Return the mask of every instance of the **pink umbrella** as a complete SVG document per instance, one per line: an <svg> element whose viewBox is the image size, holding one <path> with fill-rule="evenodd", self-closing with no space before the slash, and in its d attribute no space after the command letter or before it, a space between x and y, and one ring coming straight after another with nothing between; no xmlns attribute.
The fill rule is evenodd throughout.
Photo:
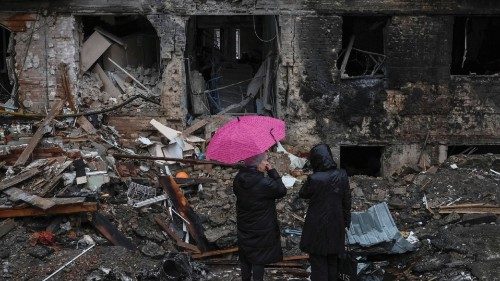
<svg viewBox="0 0 500 281"><path fill-rule="evenodd" d="M216 131L209 144L206 151L207 159L220 161L221 162L232 164L264 152L278 141L285 138L285 122L281 120L265 116L245 116L235 118Z"/></svg>

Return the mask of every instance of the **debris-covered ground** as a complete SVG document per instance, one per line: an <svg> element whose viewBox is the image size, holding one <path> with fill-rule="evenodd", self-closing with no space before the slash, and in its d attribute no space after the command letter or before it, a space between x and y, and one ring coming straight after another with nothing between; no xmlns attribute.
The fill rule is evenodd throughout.
<svg viewBox="0 0 500 281"><path fill-rule="evenodd" d="M89 137L82 136L68 127L54 128L43 138L36 140L36 127L28 125L10 126L2 146L0 194L0 256L2 267L2 280L41 280L55 272L51 280L239 280L236 244L235 198L231 186L238 168L214 165L192 157L203 153L203 139L186 136L161 124L152 122L159 133L138 138L134 149L122 148L120 135L111 127L101 126ZM406 168L389 178L354 176L350 178L353 200L353 211L362 211L386 201L397 230L416 248L404 253L389 252L385 242L368 247L352 245L352 250L360 256L361 280L498 280L500 264L498 213L500 155L454 155L444 163L422 172ZM308 203L298 197L300 186L310 172L307 168L290 170L289 155L272 151L271 160L280 173L295 180L284 199L277 202L285 262L268 266L266 280L305 280L308 276L306 255L299 250L300 233ZM160 155L179 157L180 161L157 160ZM29 158L23 158L24 150L33 149Z"/></svg>

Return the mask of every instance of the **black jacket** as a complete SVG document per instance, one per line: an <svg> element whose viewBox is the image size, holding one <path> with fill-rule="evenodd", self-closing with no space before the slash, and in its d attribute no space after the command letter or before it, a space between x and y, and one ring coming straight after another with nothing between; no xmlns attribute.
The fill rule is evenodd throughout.
<svg viewBox="0 0 500 281"><path fill-rule="evenodd" d="M266 264L276 262L282 260L282 253L279 227L277 217L275 200L286 196L286 189L277 171L273 169L268 172L269 177L265 177L264 173L260 172L254 167L248 167L240 170L236 176L233 183L233 190L237 198L236 206L237 208L237 233L239 250L239 254L244 256L251 264Z"/></svg>
<svg viewBox="0 0 500 281"><path fill-rule="evenodd" d="M300 197L306 199L310 199L301 239L300 247L302 251L313 254L322 255L342 253L344 251L345 235L345 227L349 228L351 216L351 195L347 175L345 170L337 169L329 147L325 144L321 144L311 148L310 160L314 173L310 175L299 192Z"/></svg>

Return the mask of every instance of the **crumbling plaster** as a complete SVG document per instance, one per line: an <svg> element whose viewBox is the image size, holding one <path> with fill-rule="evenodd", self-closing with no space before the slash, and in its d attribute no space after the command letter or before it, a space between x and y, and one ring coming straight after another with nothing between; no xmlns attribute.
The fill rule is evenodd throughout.
<svg viewBox="0 0 500 281"><path fill-rule="evenodd" d="M176 120L184 120L187 114L187 102L184 53L186 45L186 26L188 17L161 14L159 15L148 15L147 17L157 31L160 41L160 50L161 64L163 69L162 82L162 88L161 103L167 119Z"/></svg>
<svg viewBox="0 0 500 281"><path fill-rule="evenodd" d="M60 66L62 62L68 65L68 75L72 92L75 93L77 77L79 70L79 40L77 24L73 16L60 15L56 16L47 16L39 15L36 21L31 22L27 22L27 32L16 32L14 36L15 52L15 68L17 79L19 84L18 97L20 104L29 111L38 112L45 112L50 106L50 102L54 100L56 96L62 96L61 77L61 71Z"/></svg>

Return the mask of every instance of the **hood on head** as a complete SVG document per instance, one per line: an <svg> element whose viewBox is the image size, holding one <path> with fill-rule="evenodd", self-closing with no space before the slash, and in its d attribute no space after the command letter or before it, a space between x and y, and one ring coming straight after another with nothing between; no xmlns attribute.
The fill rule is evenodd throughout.
<svg viewBox="0 0 500 281"><path fill-rule="evenodd" d="M315 172L324 171L328 170L335 169L337 166L333 158L331 150L329 146L325 144L318 144L311 149L310 152L309 160L313 169Z"/></svg>

